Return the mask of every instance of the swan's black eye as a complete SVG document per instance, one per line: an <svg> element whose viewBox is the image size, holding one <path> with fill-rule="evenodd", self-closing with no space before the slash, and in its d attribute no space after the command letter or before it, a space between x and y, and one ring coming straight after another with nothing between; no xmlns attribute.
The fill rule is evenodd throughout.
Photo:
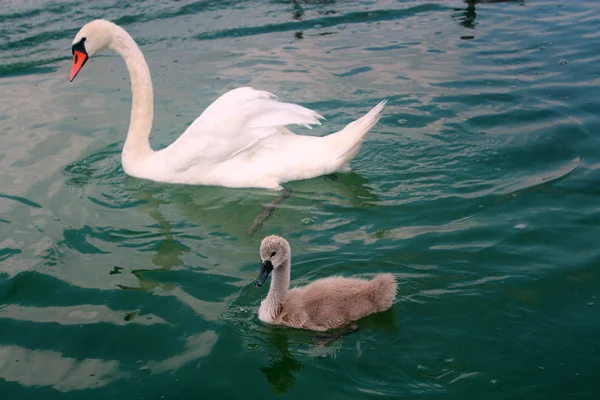
<svg viewBox="0 0 600 400"><path fill-rule="evenodd" d="M276 252L272 252L271 255L271 257L274 257L276 254Z"/></svg>

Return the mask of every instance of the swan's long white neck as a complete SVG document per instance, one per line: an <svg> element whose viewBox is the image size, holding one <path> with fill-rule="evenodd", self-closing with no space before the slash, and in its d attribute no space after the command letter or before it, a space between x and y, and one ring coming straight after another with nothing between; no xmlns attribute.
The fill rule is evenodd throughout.
<svg viewBox="0 0 600 400"><path fill-rule="evenodd" d="M273 271L272 281L270 287L269 292L265 301L269 308L272 318L276 318L280 312L289 288L290 280L290 267L291 261L289 257L283 264Z"/></svg>
<svg viewBox="0 0 600 400"><path fill-rule="evenodd" d="M132 93L132 105L129 128L122 154L122 162L125 172L131 175L135 175L135 166L153 153L149 143L149 138L153 120L153 87L149 68L144 56L132 37L122 28L115 25L115 30L109 47L124 59L130 74Z"/></svg>

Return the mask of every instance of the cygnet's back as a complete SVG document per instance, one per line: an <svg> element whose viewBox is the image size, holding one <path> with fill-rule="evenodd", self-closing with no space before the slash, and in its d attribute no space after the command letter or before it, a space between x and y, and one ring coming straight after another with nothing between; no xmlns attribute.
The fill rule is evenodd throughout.
<svg viewBox="0 0 600 400"><path fill-rule="evenodd" d="M318 280L306 286L293 288L287 293L279 319L281 324L291 327L321 331L337 328L376 312L384 311L391 307L397 293L397 284L393 274L378 274L372 280L334 276Z"/></svg>

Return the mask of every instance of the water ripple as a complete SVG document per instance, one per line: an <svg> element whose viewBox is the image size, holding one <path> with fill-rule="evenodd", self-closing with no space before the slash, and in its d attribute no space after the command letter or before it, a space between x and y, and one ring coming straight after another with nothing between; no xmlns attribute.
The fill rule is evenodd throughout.
<svg viewBox="0 0 600 400"><path fill-rule="evenodd" d="M91 305L82 305L63 307L27 307L12 305L8 305L0 308L0 319L5 318L22 321L28 321L38 323L57 323L63 325L73 325L103 323L110 323L118 325L124 325L128 323L135 323L144 325L161 324L167 323L165 320L155 315L149 314L141 316L141 318L129 318L133 313L119 312L111 309L105 306Z"/></svg>

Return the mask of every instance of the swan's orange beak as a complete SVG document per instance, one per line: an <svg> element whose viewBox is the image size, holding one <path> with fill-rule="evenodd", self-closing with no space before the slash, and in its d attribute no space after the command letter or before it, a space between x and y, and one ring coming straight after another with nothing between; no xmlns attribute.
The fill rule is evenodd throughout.
<svg viewBox="0 0 600 400"><path fill-rule="evenodd" d="M74 50L73 53L73 59L72 68L70 74L70 81L72 82L83 66L86 62L88 58L87 54L79 50Z"/></svg>

